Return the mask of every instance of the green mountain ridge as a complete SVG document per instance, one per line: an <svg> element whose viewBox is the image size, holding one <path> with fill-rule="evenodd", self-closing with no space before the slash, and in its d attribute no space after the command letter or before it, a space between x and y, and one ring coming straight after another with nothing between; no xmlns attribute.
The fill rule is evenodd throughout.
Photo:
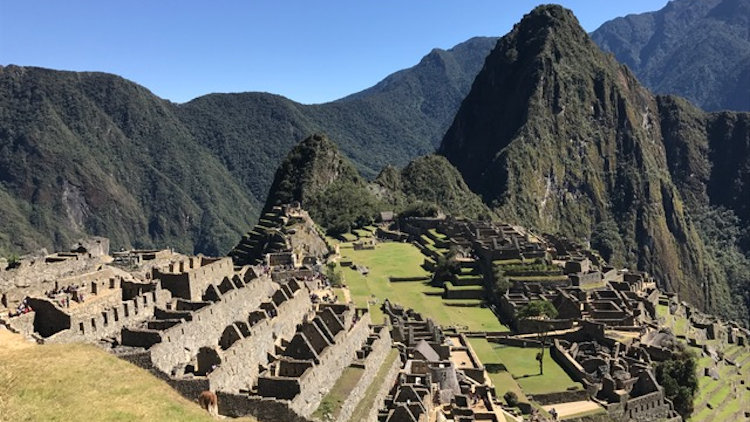
<svg viewBox="0 0 750 422"><path fill-rule="evenodd" d="M345 152L368 177L374 177L385 164L406 165L411 158L432 152L493 43L493 38L475 38L450 50L434 50L417 65L389 79L387 85L335 102L317 105L302 105L277 95L261 93L210 94L181 105L160 99L143 87L115 75L89 72L69 72L17 66L0 67L0 186L0 230L0 255L40 248L65 249L78 237L91 233L111 237L113 247L171 247L184 252L201 252L213 255L224 254L257 219L279 163L296 142L311 133L324 131L336 137Z"/></svg>
<svg viewBox="0 0 750 422"><path fill-rule="evenodd" d="M144 88L115 76L97 73L74 73L8 66L0 69L0 97L5 99L0 106L0 184L7 200L0 202L0 232L4 233L0 248L27 250L39 247L67 247L78 237L87 233L104 234L112 238L115 245L145 247L154 245L171 246L181 250L193 250L194 244L201 243L203 252L219 252L227 241L247 226L245 209L253 207L252 202L210 151L195 143L176 117L172 105L154 96Z"/></svg>
<svg viewBox="0 0 750 422"><path fill-rule="evenodd" d="M713 111L722 109L750 111L750 6L748 0L674 0L658 11L617 18L603 24L590 35L603 50L612 52L620 62L629 66L641 82L657 93L684 96L705 110Z"/></svg>
<svg viewBox="0 0 750 422"><path fill-rule="evenodd" d="M669 289L691 298L696 305L747 320L747 308L732 303L732 294L747 292L749 280L730 280L717 269L722 267L707 250L708 241L694 220L699 216L698 202L705 207L715 206L704 198L686 203L681 190L687 182L672 175L680 165L683 146L706 162L716 158L704 146L718 141L712 128L734 120L745 122L746 116L740 113L732 116L706 115L693 107L689 111L703 125L697 124L688 138L682 136L691 131L676 120L663 119L664 103L683 104L681 100L656 97L640 85L629 69L601 51L581 28L573 14L559 6L537 7L498 42L447 132L439 151L459 169L469 187L483 197L503 219L543 231L558 232L593 243L614 263L631 263L654 274ZM738 183L721 205L742 207L746 184ZM723 131L729 140L739 145L747 140L748 132L741 123ZM725 181L747 170L737 164L734 171L722 167L714 179ZM672 148L665 147L663 131L681 134L671 139ZM687 165L700 163L697 157ZM718 175L726 170L730 176Z"/></svg>
<svg viewBox="0 0 750 422"><path fill-rule="evenodd" d="M323 134L314 134L304 139L290 151L276 172L264 210L268 212L275 206L296 202L309 211L312 218L331 234L340 234L355 228L372 224L380 211L394 210L400 212L420 204L437 209L448 214L474 218L491 216L491 212L464 182L460 174L444 157L432 155L417 158L400 171L388 165L372 183L361 176L351 161L340 152L336 144Z"/></svg>

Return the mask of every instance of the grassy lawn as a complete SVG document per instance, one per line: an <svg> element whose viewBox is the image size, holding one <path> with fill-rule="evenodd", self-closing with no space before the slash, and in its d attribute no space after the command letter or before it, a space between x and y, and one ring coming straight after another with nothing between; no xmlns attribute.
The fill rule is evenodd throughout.
<svg viewBox="0 0 750 422"><path fill-rule="evenodd" d="M351 416L350 421L356 422L366 420L366 417L372 407L379 404L374 403L376 398L376 394L382 385L389 370L394 361L398 358L399 354L396 348L391 350L379 369L373 381L368 387L362 399L358 404Z"/></svg>
<svg viewBox="0 0 750 422"><path fill-rule="evenodd" d="M454 284L450 282L446 282L445 284L448 289L451 290L466 290L473 291L477 290L482 291L485 289L480 285L454 285Z"/></svg>
<svg viewBox="0 0 750 422"><path fill-rule="evenodd" d="M596 283L582 286L581 289L582 290L586 291L587 290L591 290L598 289L606 287L606 282L599 282L601 283Z"/></svg>
<svg viewBox="0 0 750 422"><path fill-rule="evenodd" d="M447 239L447 236L444 234L439 232L435 229L430 229L429 231L434 237L442 240Z"/></svg>
<svg viewBox="0 0 750 422"><path fill-rule="evenodd" d="M481 307L449 306L441 297L443 289L431 286L424 282L390 282L388 277L427 277L431 275L421 267L424 257L414 245L408 243L384 242L378 244L375 250L364 250L356 251L343 245L340 250L343 260L351 260L354 264L367 266L370 275L365 276L350 268L342 268L343 275L352 297L357 306L365 307L373 297L377 299L377 305L370 306L371 317L374 323L382 322L382 312L379 308L385 298L403 306L412 308L427 317L433 318L438 324L465 326L470 330L485 331L507 331L507 328L500 323L490 309Z"/></svg>
<svg viewBox="0 0 750 422"><path fill-rule="evenodd" d="M544 357L544 375L539 375L539 366L535 358L539 349L507 346L489 342L484 339L470 339L472 346L479 356L483 363L488 362L504 366L515 381L526 394L540 394L565 391L570 387L581 388L580 384L573 381L551 357L547 350ZM498 389L498 394L504 394L502 386L507 384L507 375L497 381L489 369L491 379Z"/></svg>
<svg viewBox="0 0 750 422"><path fill-rule="evenodd" d="M505 369L505 365L497 354L494 349L495 345L482 338L468 338L469 342L477 355L484 366L489 377L496 389L497 396L504 401L503 396L508 391L512 391L516 393L520 401L525 402L529 402L523 391L511 374Z"/></svg>
<svg viewBox="0 0 750 422"><path fill-rule="evenodd" d="M333 420L337 419L343 404L346 400L351 390L354 389L364 373L364 368L346 367L335 384L326 396L322 400L317 410L313 413L313 417L323 420Z"/></svg>
<svg viewBox="0 0 750 422"><path fill-rule="evenodd" d="M525 392L529 394L540 394L564 391L572 387L581 388L580 384L573 381L565 372L552 358L548 350L544 353L544 375L539 375L539 367L536 357L539 349L533 348L524 348L493 344L496 353L500 358Z"/></svg>
<svg viewBox="0 0 750 422"><path fill-rule="evenodd" d="M0 330L0 421L71 421L75 420L98 421L195 421L207 422L215 420L196 404L182 397L165 383L144 370L119 359L92 345L75 344L63 345L38 345L27 343L4 330ZM255 421L244 417L241 421Z"/></svg>
<svg viewBox="0 0 750 422"><path fill-rule="evenodd" d="M686 318L682 317L675 317L674 322L674 329L673 331L675 335L686 335L687 333L688 322Z"/></svg>
<svg viewBox="0 0 750 422"><path fill-rule="evenodd" d="M351 232L360 238L366 238L373 237L374 233L370 231L363 229L355 229Z"/></svg>
<svg viewBox="0 0 750 422"><path fill-rule="evenodd" d="M492 265L495 266L514 265L523 264L523 260L519 259L506 259L504 260L496 260L492 261Z"/></svg>
<svg viewBox="0 0 750 422"><path fill-rule="evenodd" d="M350 242L355 241L357 240L357 236L355 234L349 233L344 233L339 235L339 236L341 239L341 240Z"/></svg>

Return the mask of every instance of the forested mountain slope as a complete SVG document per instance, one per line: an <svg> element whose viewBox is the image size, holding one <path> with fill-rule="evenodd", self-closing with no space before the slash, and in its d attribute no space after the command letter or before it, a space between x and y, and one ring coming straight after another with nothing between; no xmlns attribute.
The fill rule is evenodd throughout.
<svg viewBox="0 0 750 422"><path fill-rule="evenodd" d="M722 109L750 111L750 0L673 0L659 11L621 17L607 22L591 34L594 41L604 50L614 53L617 59L631 68L643 84L660 94L676 94L687 98L705 110L713 111Z"/></svg>
<svg viewBox="0 0 750 422"><path fill-rule="evenodd" d="M415 66L392 75L374 87L336 102L306 106L276 95L262 93L212 94L179 105L160 99L145 88L112 74L67 72L14 66L0 67L0 231L0 255L39 248L67 248L72 240L86 233L111 237L114 247L174 247L184 252L225 253L242 233L255 222L278 165L295 143L314 132L327 132L336 138L344 152L367 177L373 177L387 164L405 165L410 159L433 151L495 40L490 38L474 38L449 50L434 50Z"/></svg>

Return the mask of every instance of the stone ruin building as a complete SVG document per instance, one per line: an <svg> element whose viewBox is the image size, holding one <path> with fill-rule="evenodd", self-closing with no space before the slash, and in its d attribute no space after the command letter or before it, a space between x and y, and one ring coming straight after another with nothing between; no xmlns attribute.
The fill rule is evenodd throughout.
<svg viewBox="0 0 750 422"><path fill-rule="evenodd" d="M79 242L67 252L29 256L0 273L0 323L39 342L95 342L121 358L148 370L191 400L204 390L218 391L221 414L234 417L252 415L261 421L308 421L347 367L362 369L362 375L342 405L336 421L348 421L394 346L400 355L391 365L367 418L384 422L417 421L503 421L508 414L496 403L496 390L463 334L436 326L432 320L386 301L383 306L388 326L374 325L367 310L319 299L327 287L321 264L332 251L305 212L296 206L281 206L269 211L228 257L185 256L169 250L140 250L109 252L109 242L99 237ZM575 381L583 383L587 396L606 408L613 420L680 420L652 374L651 363L669 358L675 337L658 329L655 307L661 305L691 321L684 340L697 347L714 338L746 346L750 337L744 328L705 315L659 291L655 280L647 274L610 268L597 255L564 238L540 237L512 225L448 218L410 219L401 226L426 254L425 267L438 258L438 249L456 248L462 268L461 280L452 280L475 298L484 298L495 277L494 261L543 262L555 271L547 282L512 281L510 290L490 306L518 333L551 332L551 355ZM514 317L520 306L541 298L550 301L560 313L555 320L519 320ZM455 293L446 287L446 298ZM516 341L508 332L506 341Z"/></svg>
<svg viewBox="0 0 750 422"><path fill-rule="evenodd" d="M643 348L636 344L630 346L603 337L595 340L575 342L555 339L551 351L555 359L577 381L582 383L592 399L603 405L613 420L622 421L647 421L654 420L677 422L683 419L675 412L672 402L664 396L664 388L657 383L652 367L651 355Z"/></svg>
<svg viewBox="0 0 750 422"><path fill-rule="evenodd" d="M655 318L655 309L660 293L654 281L647 274L608 270L602 279L603 284L600 288L588 290L572 284L569 277L569 284L560 286L551 286L540 283L524 283L515 285L499 298L500 312L518 332L535 332L539 330L539 321L519 320L515 318L518 309L534 300L546 300L552 303L559 313L555 320L546 321L545 325L551 329L564 329L571 328L579 321L583 320L604 323L608 328L627 331L639 331L641 326Z"/></svg>
<svg viewBox="0 0 750 422"><path fill-rule="evenodd" d="M404 364L397 377L393 387L385 398L383 407L378 414L378 422L476 421L505 421L504 411L494 404L495 389L486 375L485 369L463 335L455 333L445 333L429 319L424 319L420 314L385 301L382 307L390 323L393 341L400 350Z"/></svg>
<svg viewBox="0 0 750 422"><path fill-rule="evenodd" d="M142 321L151 315L155 307L164 305L171 297L170 291L162 289L160 281L136 277L114 264L113 259L109 255L109 240L101 238L93 238L79 242L68 252L24 258L15 267L0 271L0 292L3 311L0 317L0 323L41 343L84 341L94 341L117 334L122 327ZM165 250L167 257L172 258L179 256Z"/></svg>
<svg viewBox="0 0 750 422"><path fill-rule="evenodd" d="M554 341L554 358L575 380L584 384L588 396L606 409L613 420L665 420L674 421L681 420L654 377L652 362L671 358L675 339L672 334L660 332L656 309L658 305L669 305L671 313L689 318L688 335L682 337L689 345L703 347L705 354L722 359L706 342L715 339L742 346L747 343L747 329L695 312L688 304L665 299L654 277L637 271L619 270L607 265L597 253L569 239L552 235L537 236L523 229L509 225L449 218L407 218L400 221L399 226L427 257L424 267L432 270L438 256L449 248L458 251L462 279L471 274L466 267L479 268L481 278L471 283L483 286L484 294L471 298L485 298L500 317L517 334L493 334L493 341L523 344L533 343L528 335L544 332ZM559 311L556 319L520 319L516 317L519 308L535 300L547 300ZM394 339L408 340L409 336L424 337L432 331L422 322L412 322L394 330ZM498 264L513 270L506 274L511 285L506 293L498 296L488 294L496 282ZM419 420L417 413L428 407L410 405L397 411L407 420ZM445 283L450 288L452 282L466 283L459 279ZM593 368L595 362L602 364L600 368ZM531 269L523 273L526 264Z"/></svg>

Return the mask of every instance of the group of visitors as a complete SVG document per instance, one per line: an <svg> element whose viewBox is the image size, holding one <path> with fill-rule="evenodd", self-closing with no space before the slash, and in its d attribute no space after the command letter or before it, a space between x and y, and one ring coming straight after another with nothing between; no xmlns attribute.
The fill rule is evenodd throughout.
<svg viewBox="0 0 750 422"><path fill-rule="evenodd" d="M339 300L337 295L330 295L329 293L325 293L322 297L315 293L311 293L310 296L311 301L316 304L321 302L321 301L325 303L335 303Z"/></svg>
<svg viewBox="0 0 750 422"><path fill-rule="evenodd" d="M10 311L9 313L9 317L14 317L29 313L29 312L33 312L33 310L29 304L28 302L28 298L24 298L23 300L18 306L15 311Z"/></svg>
<svg viewBox="0 0 750 422"><path fill-rule="evenodd" d="M83 287L77 284L73 284L61 288L57 287L50 291L45 292L45 295L49 298L55 300L60 307L69 308L71 298L78 303L84 302L85 298L83 291Z"/></svg>

